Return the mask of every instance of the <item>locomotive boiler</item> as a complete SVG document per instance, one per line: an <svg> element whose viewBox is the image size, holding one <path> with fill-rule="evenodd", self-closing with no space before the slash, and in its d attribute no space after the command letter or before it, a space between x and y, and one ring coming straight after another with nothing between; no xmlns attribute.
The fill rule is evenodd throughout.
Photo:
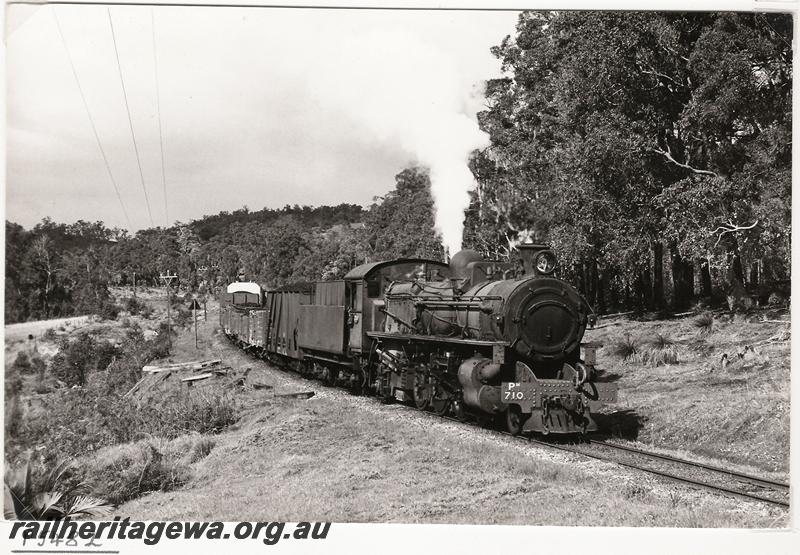
<svg viewBox="0 0 800 555"><path fill-rule="evenodd" d="M475 251L463 250L452 257L449 264L423 259L401 259L364 264L351 270L342 280L293 285L262 293L261 306L237 304L235 294L223 302L220 319L227 334L243 347L263 357L306 374L362 392L371 391L387 402L399 401L461 419L474 418L483 423L500 422L511 432L584 433L597 429L590 413L616 397L616 385L599 381L594 345L581 342L592 311L574 288L554 275L558 263L553 252L543 245L520 245L521 265L483 260Z"/></svg>

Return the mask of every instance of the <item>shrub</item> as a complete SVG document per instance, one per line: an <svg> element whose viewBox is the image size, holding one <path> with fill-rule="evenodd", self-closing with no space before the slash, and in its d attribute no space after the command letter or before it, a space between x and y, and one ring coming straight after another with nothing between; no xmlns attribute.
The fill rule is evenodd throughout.
<svg viewBox="0 0 800 555"><path fill-rule="evenodd" d="M23 351L19 352L12 365L11 364L11 369L21 374L30 373L32 370L32 366L29 355Z"/></svg>
<svg viewBox="0 0 800 555"><path fill-rule="evenodd" d="M120 311L120 307L112 302L110 301L105 301L100 307L98 311L98 315L103 319L108 320L112 320L116 319Z"/></svg>
<svg viewBox="0 0 800 555"><path fill-rule="evenodd" d="M126 301L125 308L131 315L136 315L140 313L147 305L133 296Z"/></svg>
<svg viewBox="0 0 800 555"><path fill-rule="evenodd" d="M678 352L677 347L673 339L667 336L658 333L652 341L646 350L639 354L639 358L642 362L654 366L658 366L668 364L676 364L678 361Z"/></svg>
<svg viewBox="0 0 800 555"><path fill-rule="evenodd" d="M151 491L168 491L181 486L191 478L191 471L188 466L177 459L177 454L166 453L164 447L157 440L149 439L132 443L106 448L87 461L82 471L84 480L92 489L95 494L103 497L115 504L119 504Z"/></svg>
<svg viewBox="0 0 800 555"><path fill-rule="evenodd" d="M152 318L153 313L153 309L148 305L145 304L141 310L140 309L140 314L144 319L148 319Z"/></svg>
<svg viewBox="0 0 800 555"><path fill-rule="evenodd" d="M158 437L172 439L193 431L203 434L218 433L239 419L240 409L232 396L219 393L188 398L178 393L170 396L153 398L139 404L120 396L124 393L110 394L93 382L90 387L73 390L69 389L56 391L44 399L43 407L32 416L19 431L16 449L8 449L10 457L21 452L23 447L46 446L46 460L51 461L60 456L77 456L108 446L140 440L144 437Z"/></svg>
<svg viewBox="0 0 800 555"><path fill-rule="evenodd" d="M22 374L31 374L35 373L41 376L46 368L46 363L38 354L30 355L22 350L17 356L11 366L11 369Z"/></svg>
<svg viewBox="0 0 800 555"><path fill-rule="evenodd" d="M89 374L98 370L105 369L120 353L114 345L107 341L99 341L87 333L81 333L75 340L63 339L59 346L59 352L53 357L51 369L55 376L69 386L77 385L81 386L85 385Z"/></svg>
<svg viewBox="0 0 800 555"><path fill-rule="evenodd" d="M713 325L714 321L712 314L707 312L696 317L693 321L693 325L697 330L698 334L703 335L707 335L711 333L713 329Z"/></svg>
<svg viewBox="0 0 800 555"><path fill-rule="evenodd" d="M652 348L659 350L665 350L673 346L674 346L675 342L668 336L663 335L658 333L655 338L651 342Z"/></svg>
<svg viewBox="0 0 800 555"><path fill-rule="evenodd" d="M49 471L43 465L34 465L29 458L24 464L15 468L7 466L4 479L5 485L12 494L13 510L17 519L32 520L47 520L83 517L99 517L107 515L111 507L103 500L86 495L86 483L75 481L71 471L75 470L71 461L62 461L53 465Z"/></svg>
<svg viewBox="0 0 800 555"><path fill-rule="evenodd" d="M188 309L184 305L179 305L173 313L173 321L174 327L184 327L191 322L192 315L192 310Z"/></svg>
<svg viewBox="0 0 800 555"><path fill-rule="evenodd" d="M641 354L640 357L643 363L647 363L651 366L657 366L669 364L678 364L678 353L677 348L673 345L669 345L662 348L652 347Z"/></svg>
<svg viewBox="0 0 800 555"><path fill-rule="evenodd" d="M216 445L216 441L212 438L203 436L198 439L194 444L189 454L189 462L193 463L202 459L208 456Z"/></svg>
<svg viewBox="0 0 800 555"><path fill-rule="evenodd" d="M623 340L619 341L612 345L611 352L615 355L620 356L625 361L631 360L639 351L637 343L627 333Z"/></svg>
<svg viewBox="0 0 800 555"><path fill-rule="evenodd" d="M6 438L14 438L18 436L20 432L23 416L18 393L7 393L6 398L4 416L5 432ZM21 381L18 385L13 387L21 389Z"/></svg>

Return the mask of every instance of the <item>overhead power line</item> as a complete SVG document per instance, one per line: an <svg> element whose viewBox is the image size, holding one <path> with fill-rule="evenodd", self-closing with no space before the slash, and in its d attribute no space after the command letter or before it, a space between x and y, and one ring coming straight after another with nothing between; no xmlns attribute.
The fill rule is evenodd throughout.
<svg viewBox="0 0 800 555"><path fill-rule="evenodd" d="M160 145L161 161L161 168L162 184L164 199L165 221L165 227L169 227L168 205L166 184L165 177L165 163L164 148L162 126L160 107L160 94L159 79L157 57L157 50L155 28L155 10L151 8L151 24L152 32L153 54L155 83L156 89L156 102Z"/></svg>
<svg viewBox="0 0 800 555"><path fill-rule="evenodd" d="M153 218L143 174L138 148L136 140L126 91L122 72L118 50L110 8L107 8L108 16L117 64L124 100L127 115L139 172L141 182L151 226L154 226Z"/></svg>
<svg viewBox="0 0 800 555"><path fill-rule="evenodd" d="M84 93L70 52L65 39L55 7L52 7L52 11L59 34L65 51L81 98L100 152L114 190L129 229L132 229L131 221L126 210L117 184L112 171L101 141Z"/></svg>

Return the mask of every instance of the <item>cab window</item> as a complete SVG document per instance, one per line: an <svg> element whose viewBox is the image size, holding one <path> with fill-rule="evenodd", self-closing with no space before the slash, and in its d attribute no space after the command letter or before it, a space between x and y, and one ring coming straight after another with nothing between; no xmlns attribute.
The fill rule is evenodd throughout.
<svg viewBox="0 0 800 555"><path fill-rule="evenodd" d="M370 298L378 298L381 294L381 283L382 275L379 271L367 278L366 282L367 288L367 296Z"/></svg>

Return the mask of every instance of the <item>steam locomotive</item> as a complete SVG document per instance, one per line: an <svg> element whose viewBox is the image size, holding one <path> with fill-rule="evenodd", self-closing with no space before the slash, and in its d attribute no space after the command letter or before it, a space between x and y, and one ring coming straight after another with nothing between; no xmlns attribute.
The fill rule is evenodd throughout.
<svg viewBox="0 0 800 555"><path fill-rule="evenodd" d="M220 323L224 333L241 347L272 362L332 384L347 386L355 392L370 392L389 402L397 400L463 420L471 416L485 424L498 420L513 434L524 432L582 434L597 430L591 412L616 399L616 384L599 382L596 366L596 344L581 342L592 311L574 287L553 276L557 263L554 253L544 245L519 245L523 266L483 260L477 252L463 249L452 257L449 264L427 259L401 259L364 264L353 269L342 280L295 284L268 291L253 282L232 282L221 299Z"/></svg>

